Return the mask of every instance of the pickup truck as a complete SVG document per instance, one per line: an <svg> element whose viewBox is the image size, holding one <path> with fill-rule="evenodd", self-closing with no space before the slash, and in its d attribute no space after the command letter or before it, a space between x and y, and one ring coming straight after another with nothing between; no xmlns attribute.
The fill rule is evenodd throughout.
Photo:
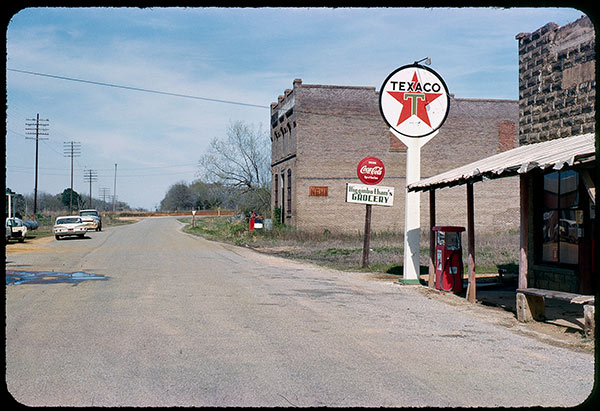
<svg viewBox="0 0 600 411"><path fill-rule="evenodd" d="M25 238L27 234L27 227L23 223L21 219L14 217L6 218L5 227L6 225L6 240L7 242L12 239L16 239L20 242L24 242Z"/></svg>
<svg viewBox="0 0 600 411"><path fill-rule="evenodd" d="M79 210L79 215L82 219L88 230L92 230L101 231L102 229L102 224L101 217L96 209L92 209Z"/></svg>

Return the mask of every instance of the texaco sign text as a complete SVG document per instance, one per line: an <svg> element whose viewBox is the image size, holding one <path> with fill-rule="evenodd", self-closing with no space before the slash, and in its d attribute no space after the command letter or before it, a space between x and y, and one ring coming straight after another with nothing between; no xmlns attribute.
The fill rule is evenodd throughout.
<svg viewBox="0 0 600 411"><path fill-rule="evenodd" d="M390 74L381 87L379 99L381 114L388 125L400 134L410 137L425 137L441 127L447 116L449 107L449 93L443 80L435 71L423 66L416 64L401 67Z"/></svg>

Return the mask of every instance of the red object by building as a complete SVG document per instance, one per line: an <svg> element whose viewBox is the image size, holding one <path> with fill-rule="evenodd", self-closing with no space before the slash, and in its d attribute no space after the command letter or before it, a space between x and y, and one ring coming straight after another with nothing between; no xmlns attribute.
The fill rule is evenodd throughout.
<svg viewBox="0 0 600 411"><path fill-rule="evenodd" d="M466 230L464 227L454 226L436 226L431 229L435 232L435 252L434 256L435 272L435 288L444 291L452 291L459 292L463 290L463 283L462 279L463 273L462 250L461 233Z"/></svg>

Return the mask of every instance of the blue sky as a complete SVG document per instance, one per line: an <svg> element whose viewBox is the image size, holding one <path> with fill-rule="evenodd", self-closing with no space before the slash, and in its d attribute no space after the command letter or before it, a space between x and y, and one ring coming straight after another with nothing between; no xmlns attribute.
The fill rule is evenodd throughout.
<svg viewBox="0 0 600 411"><path fill-rule="evenodd" d="M443 77L451 93L460 98L518 99L518 51L515 34L534 31L551 21L561 26L578 19L584 12L567 8L300 8L145 8L28 8L15 14L7 27L7 94L6 185L19 193L33 193L35 141L26 139L25 120L37 116L49 120L49 139L40 142L38 190L56 194L70 186L70 159L63 156L63 141L81 142L81 156L75 159L74 190L88 195L90 186L84 182L83 169L98 170L98 181L93 184L93 196L98 198L101 187L113 194L114 164L118 163L117 197L131 206L154 210L172 183L198 179L197 163L212 138L223 136L230 122L241 120L269 131L269 105L299 77L306 84L372 86L378 89L389 73L396 68L428 56L432 59L431 67ZM251 104L237 105L109 87L27 74L11 70L20 70L142 89Z"/></svg>

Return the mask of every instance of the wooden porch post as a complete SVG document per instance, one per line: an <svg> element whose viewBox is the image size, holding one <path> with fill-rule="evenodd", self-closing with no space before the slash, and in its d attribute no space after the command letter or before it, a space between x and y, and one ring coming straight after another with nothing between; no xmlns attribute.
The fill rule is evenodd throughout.
<svg viewBox="0 0 600 411"><path fill-rule="evenodd" d="M519 267L518 284L518 288L528 288L528 281L527 277L528 273L528 249L529 207L529 176L526 174L520 174L520 180L520 248Z"/></svg>
<svg viewBox="0 0 600 411"><path fill-rule="evenodd" d="M467 217L468 249L468 269L469 271L468 275L467 300L472 303L476 302L476 288L475 265L475 253L474 230L474 205L473 186L473 182L469 181L467 184Z"/></svg>
<svg viewBox="0 0 600 411"><path fill-rule="evenodd" d="M435 266L434 262L435 248L435 238L434 233L432 229L436 224L435 196L435 189L429 189L429 251L429 265L428 288L434 288L435 284Z"/></svg>

